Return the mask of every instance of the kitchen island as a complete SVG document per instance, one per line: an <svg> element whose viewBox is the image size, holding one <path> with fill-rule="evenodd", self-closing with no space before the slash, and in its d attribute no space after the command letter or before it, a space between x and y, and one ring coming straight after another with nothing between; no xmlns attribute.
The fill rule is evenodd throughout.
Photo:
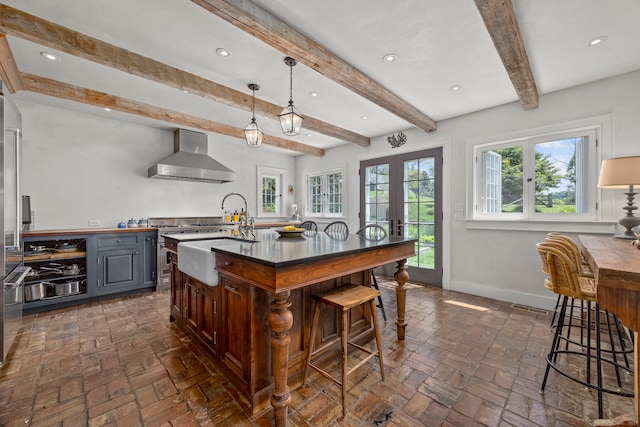
<svg viewBox="0 0 640 427"><path fill-rule="evenodd" d="M172 318L178 326L229 373L255 413L270 402L274 409L275 425L286 425L288 406L290 402L289 386L298 387L301 383L309 335L312 309L310 294L350 283L371 286L371 269L396 260L397 338L403 341L406 324L405 317L406 283L409 277L405 267L406 259L414 255L415 240L391 237L378 242L365 240L353 234L341 239L322 232L297 238L281 237L273 230L257 230L255 242L227 239L225 234L185 234L165 236L165 246L170 252L172 276L171 284ZM214 265L219 275L217 286L210 286L180 271L178 266L179 244L197 240L207 240L215 257ZM366 309L352 309L349 325L349 334L352 339L365 341L371 338L371 324ZM336 313L326 309L322 315L322 334L318 334L318 342L329 340L337 334L339 326Z"/></svg>

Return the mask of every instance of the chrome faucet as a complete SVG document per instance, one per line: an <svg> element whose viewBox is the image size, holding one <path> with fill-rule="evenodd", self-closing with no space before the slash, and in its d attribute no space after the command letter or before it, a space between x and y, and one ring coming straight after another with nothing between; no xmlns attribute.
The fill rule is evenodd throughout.
<svg viewBox="0 0 640 427"><path fill-rule="evenodd" d="M238 229L243 238L247 239L249 231L255 241L256 237L254 231L254 219L249 217L248 209L247 204L246 198L239 193L234 192L226 194L222 200L221 208L224 212L224 203L226 199L230 196L234 195L239 197L243 200L245 208L244 211L244 216L240 218L240 223Z"/></svg>

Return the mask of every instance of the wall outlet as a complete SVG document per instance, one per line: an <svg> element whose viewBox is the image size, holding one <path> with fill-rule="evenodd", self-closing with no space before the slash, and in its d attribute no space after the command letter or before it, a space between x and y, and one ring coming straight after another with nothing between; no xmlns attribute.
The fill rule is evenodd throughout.
<svg viewBox="0 0 640 427"><path fill-rule="evenodd" d="M454 211L457 212L463 212L464 210L464 204L462 203L455 203L454 206Z"/></svg>
<svg viewBox="0 0 640 427"><path fill-rule="evenodd" d="M89 226L92 227L97 227L101 226L101 221L99 220L89 220Z"/></svg>
<svg viewBox="0 0 640 427"><path fill-rule="evenodd" d="M461 212L455 212L454 215L454 220L460 221L464 219L463 217L463 213Z"/></svg>

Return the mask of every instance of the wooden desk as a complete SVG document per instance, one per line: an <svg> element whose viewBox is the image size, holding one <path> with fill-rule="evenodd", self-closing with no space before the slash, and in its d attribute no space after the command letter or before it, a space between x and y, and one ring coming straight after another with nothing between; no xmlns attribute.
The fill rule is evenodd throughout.
<svg viewBox="0 0 640 427"><path fill-rule="evenodd" d="M640 383L639 379L640 357L638 334L640 327L640 250L631 245L632 240L618 239L604 235L580 235L579 238L584 248L584 256L593 269L597 284L597 300L601 307L605 308L616 315L635 334L634 347L634 413L622 415L613 419L599 420L594 421L595 426L638 426Z"/></svg>

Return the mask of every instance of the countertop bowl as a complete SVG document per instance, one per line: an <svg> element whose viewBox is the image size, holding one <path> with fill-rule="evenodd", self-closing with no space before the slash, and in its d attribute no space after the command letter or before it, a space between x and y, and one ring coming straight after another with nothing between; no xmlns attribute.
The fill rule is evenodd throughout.
<svg viewBox="0 0 640 427"><path fill-rule="evenodd" d="M303 233L307 230L303 229L286 230L284 229L275 229L276 232L279 233L280 237L291 238L291 237L298 238L302 237Z"/></svg>

